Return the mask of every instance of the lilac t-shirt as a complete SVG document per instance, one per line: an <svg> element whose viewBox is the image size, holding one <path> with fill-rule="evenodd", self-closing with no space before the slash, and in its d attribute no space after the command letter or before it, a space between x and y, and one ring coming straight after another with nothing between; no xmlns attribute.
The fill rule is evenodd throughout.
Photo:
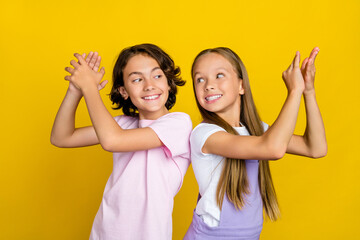
<svg viewBox="0 0 360 240"><path fill-rule="evenodd" d="M224 131L226 130L214 124L202 123L195 127L190 137L191 149L191 157L192 167L199 186L199 192L201 197L197 204L195 212L203 221L207 225L211 227L219 226L221 211L216 201L216 192L218 184L224 164L223 157L218 155L203 153L202 149L207 139L213 134L220 131ZM257 226L262 224L263 218L262 214L263 210L261 197L258 184L259 160L245 160L250 192L246 197L246 204L240 211L243 217L242 222L238 222L239 226L246 228ZM246 127L233 127L240 135L250 135ZM264 130L268 130L268 125L263 123Z"/></svg>
<svg viewBox="0 0 360 240"><path fill-rule="evenodd" d="M130 152L113 152L113 171L107 182L100 207L95 218L90 236L92 240L104 239L108 240L129 239L133 240L140 239L147 239L168 240L172 239L172 221L173 199L181 187L183 179L190 162L190 150L189 139L192 128L191 118L185 113L176 112L167 114L155 120L144 120L122 115L114 118L123 129L130 129L148 127L152 128L163 143L162 147L142 151Z"/></svg>

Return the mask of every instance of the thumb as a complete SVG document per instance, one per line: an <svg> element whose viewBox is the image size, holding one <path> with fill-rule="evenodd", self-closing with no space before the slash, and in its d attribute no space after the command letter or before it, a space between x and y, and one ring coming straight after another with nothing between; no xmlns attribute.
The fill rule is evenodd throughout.
<svg viewBox="0 0 360 240"><path fill-rule="evenodd" d="M98 89L99 91L105 87L108 82L108 80L105 80L99 84Z"/></svg>
<svg viewBox="0 0 360 240"><path fill-rule="evenodd" d="M301 52L297 51L293 61L293 67L298 68L299 68L300 60L300 53Z"/></svg>

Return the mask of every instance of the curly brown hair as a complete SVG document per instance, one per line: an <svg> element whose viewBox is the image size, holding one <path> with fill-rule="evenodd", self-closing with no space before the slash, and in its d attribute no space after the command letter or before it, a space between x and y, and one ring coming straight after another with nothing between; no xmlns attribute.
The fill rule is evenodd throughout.
<svg viewBox="0 0 360 240"><path fill-rule="evenodd" d="M165 105L168 110L172 108L176 101L177 86L182 86L186 83L180 76L181 71L179 67L175 66L174 62L168 54L164 52L161 48L153 44L141 44L123 49L119 55L114 67L113 72L113 85L110 94L110 98L113 104L118 105L112 109L121 109L125 115L134 117L138 117L137 107L132 103L130 98L124 99L120 94L118 88L124 85L123 71L129 60L131 58L136 55L141 54L151 57L157 61L161 69L164 73L167 79L170 88L169 92L169 96Z"/></svg>

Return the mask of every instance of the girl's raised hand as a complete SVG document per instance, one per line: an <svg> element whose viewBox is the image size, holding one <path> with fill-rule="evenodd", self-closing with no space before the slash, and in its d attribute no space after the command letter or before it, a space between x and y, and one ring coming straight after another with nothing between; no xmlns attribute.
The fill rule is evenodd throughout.
<svg viewBox="0 0 360 240"><path fill-rule="evenodd" d="M90 52L85 61L83 53L82 57L80 54L76 53L73 55L78 59L77 63L74 59L70 63L74 68L67 67L66 69L71 75L64 78L69 81L78 89L84 90L84 88L91 87L91 85L97 86L97 89L100 90L105 87L107 81L100 82L105 72L104 68L102 68L98 71L100 64L101 59L96 52L94 53Z"/></svg>
<svg viewBox="0 0 360 240"><path fill-rule="evenodd" d="M319 47L315 47L311 52L309 57L304 59L302 63L301 70L305 83L305 87L304 94L310 93L314 91L314 82L316 70L315 67L315 60L317 55L319 51Z"/></svg>
<svg viewBox="0 0 360 240"><path fill-rule="evenodd" d="M300 64L300 53L297 51L295 56L292 62L288 68L288 69L283 72L282 77L284 81L289 93L293 91L299 91L303 92L305 87L304 80L299 66Z"/></svg>

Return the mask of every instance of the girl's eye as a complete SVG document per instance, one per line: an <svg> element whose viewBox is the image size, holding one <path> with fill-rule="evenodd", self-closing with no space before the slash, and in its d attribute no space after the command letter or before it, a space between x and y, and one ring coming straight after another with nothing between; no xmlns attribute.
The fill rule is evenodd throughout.
<svg viewBox="0 0 360 240"><path fill-rule="evenodd" d="M198 78L197 81L199 83L204 82L204 79L202 78Z"/></svg>
<svg viewBox="0 0 360 240"><path fill-rule="evenodd" d="M156 75L155 78L156 79L158 79L162 77L162 75L158 74L160 75Z"/></svg>
<svg viewBox="0 0 360 240"><path fill-rule="evenodd" d="M215 76L218 78L223 78L224 76L224 74L220 73L219 73Z"/></svg>

